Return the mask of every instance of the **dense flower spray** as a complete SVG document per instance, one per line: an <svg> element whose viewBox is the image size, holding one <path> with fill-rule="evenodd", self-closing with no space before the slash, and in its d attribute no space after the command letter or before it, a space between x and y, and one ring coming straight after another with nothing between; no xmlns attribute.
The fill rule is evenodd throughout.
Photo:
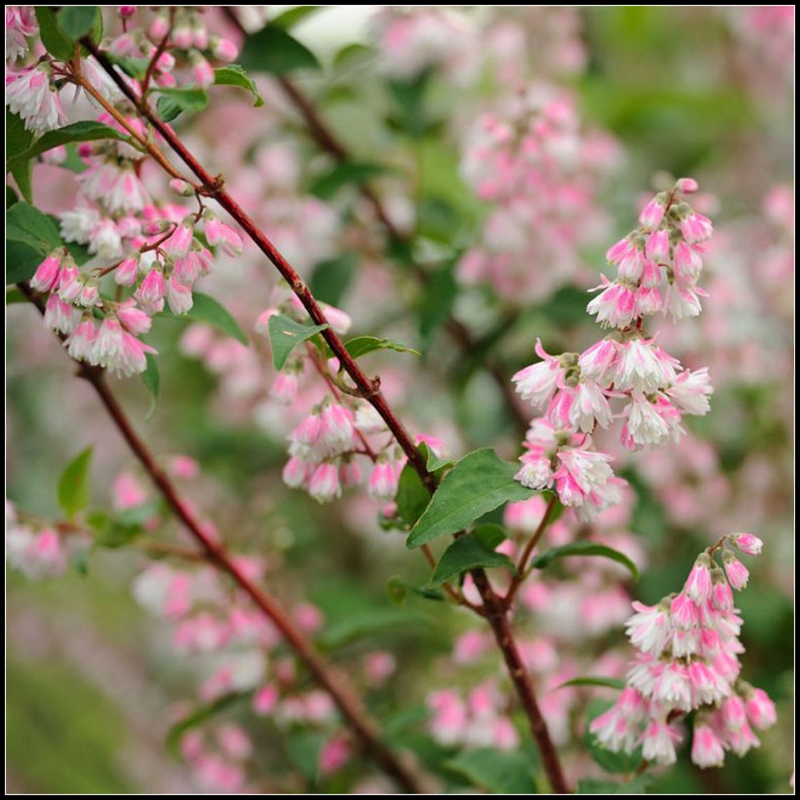
<svg viewBox="0 0 800 800"><path fill-rule="evenodd" d="M597 295L587 307L601 325L614 331L582 353L566 353L557 357L547 354L538 340L535 350L542 360L517 372L513 378L519 393L545 415L534 420L528 433L517 479L524 485L538 490L554 486L563 504L575 507L580 517L587 520L619 500L620 479L613 475L610 455L595 450L592 435L597 427L608 428L615 418L622 418L621 441L625 449L636 450L677 441L684 431L680 424L683 414L704 415L709 411L708 397L712 392L707 369L683 370L679 362L663 350L645 328L645 317L658 313L671 314L674 319L699 314L701 289L696 285L702 268L702 243L712 235L711 221L691 208L684 196L697 190L697 183L691 179L680 179L671 191L660 193L642 208L637 229L608 249L607 258L618 271L613 283L604 276ZM616 415L611 403L623 405Z"/></svg>
<svg viewBox="0 0 800 800"><path fill-rule="evenodd" d="M592 722L590 729L611 750L631 753L641 745L644 759L660 764L670 764L676 761L676 745L683 739L678 722L693 711L692 761L702 768L722 766L726 750L741 756L761 743L753 729L767 728L776 721L775 707L763 690L755 688L741 678L739 656L745 650L739 640L742 620L734 606L733 591L746 587L748 572L737 556L735 550L752 555L761 553L762 541L751 534L740 533L727 536L698 556L681 592L666 597L653 607L634 602L635 613L626 623L627 634L638 653L627 674L626 686L615 706Z"/></svg>

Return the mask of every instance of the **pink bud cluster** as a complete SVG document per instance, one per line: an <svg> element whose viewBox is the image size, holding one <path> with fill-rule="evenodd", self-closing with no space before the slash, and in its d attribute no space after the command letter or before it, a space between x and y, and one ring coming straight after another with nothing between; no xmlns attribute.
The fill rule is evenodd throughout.
<svg viewBox="0 0 800 800"><path fill-rule="evenodd" d="M612 474L609 455L595 451L592 436L597 427L608 428L616 418L622 418L621 441L626 450L636 450L678 441L684 431L681 424L683 414L704 415L709 411L708 397L712 392L707 369L683 370L679 362L659 347L643 328L643 315L664 308L658 284L665 279L669 285L667 293L698 294L696 283L701 265L698 242L711 236L711 224L706 218L694 213L679 195L697 189L694 180L682 178L671 193L663 193L647 204L639 217L642 226L609 250L609 259L619 267L619 277L587 306L601 321L617 330L581 353L548 354L537 339L536 352L542 360L517 372L513 377L518 392L545 416L534 420L525 441L526 452L516 479L534 490L554 487L563 504L575 507L581 519L588 520L618 500L621 481ZM640 298L654 293L660 298L657 306L647 311ZM622 411L614 413L611 403L624 400Z"/></svg>
<svg viewBox="0 0 800 800"><path fill-rule="evenodd" d="M311 343L295 349L275 379L271 392L272 398L287 405L297 401L305 375L314 375L326 385L327 391L289 435L289 460L283 469L283 480L290 487L304 489L319 502L327 502L342 496L342 489L363 484L362 463L371 464L366 482L367 494L373 499L386 504L393 501L407 458L395 443L384 422L370 404L337 387L337 377L342 380L337 359L325 360ZM296 295L291 296L262 312L256 324L256 331L268 334L270 318L276 314L288 315L300 322L308 323L308 315ZM346 313L332 306L320 304L334 332L342 334L350 329L351 321ZM417 443L425 442L438 455L444 455L445 444L434 437L418 436Z"/></svg>
<svg viewBox="0 0 800 800"><path fill-rule="evenodd" d="M733 591L745 588L749 572L733 553L735 549L748 554L760 554L762 541L751 534L730 534L698 557L680 593L669 596L653 607L634 602L635 614L626 622L627 634L638 652L627 676L627 684L615 706L591 723L590 729L609 750L631 753L641 745L644 759L668 765L676 761L676 745L682 738L676 722L690 712L694 712L692 762L703 768L722 765L726 750L741 756L761 743L753 730L769 727L776 721L775 707L764 691L756 689L740 678L741 665L738 658L744 649L739 639L742 621L734 606ZM722 552L722 568L713 556Z"/></svg>
<svg viewBox="0 0 800 800"><path fill-rule="evenodd" d="M583 131L574 97L566 91L542 84L518 92L497 111L481 116L465 141L461 161L461 174L476 196L489 204L489 214L483 226L480 242L465 253L457 268L459 278L466 284L488 283L496 293L517 303L545 298L556 289L574 279L582 263L579 249L598 240L606 225L594 201L603 171L614 161L615 145L606 135ZM547 265L535 269L530 265Z"/></svg>

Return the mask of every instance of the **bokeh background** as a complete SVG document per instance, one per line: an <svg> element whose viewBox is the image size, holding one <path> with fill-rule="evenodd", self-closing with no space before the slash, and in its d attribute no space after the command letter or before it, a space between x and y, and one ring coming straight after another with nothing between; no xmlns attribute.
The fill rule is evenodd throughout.
<svg viewBox="0 0 800 800"><path fill-rule="evenodd" d="M695 420L681 444L628 459L623 472L636 490L629 523L648 565L630 594L649 603L678 588L698 551L729 531L751 531L765 540L764 555L751 561L751 586L736 598L744 619L745 673L778 704L778 725L763 736L763 747L717 771L692 769L687 758L658 777L654 791L786 793L793 768L793 154L793 7L460 9L454 38L417 46L423 89L410 58L396 56L385 36L393 11L329 7L302 18L291 31L321 58L323 73L296 79L358 160L384 166L374 183L401 225L416 223L415 259L442 267L426 300L403 269L403 255L390 254L355 189L325 186L329 167L269 77L258 78L267 105L255 110L233 90L215 89L209 109L183 124L183 136L238 195L321 296L352 314L355 332L400 338L424 354L371 356L389 395L415 427L445 439L455 455L486 444L513 458L520 438L495 386L478 365L487 353L508 375L531 361L537 335L553 353L593 341L597 330L585 312L586 289L597 283L605 247L632 228L640 199L669 175L696 177L702 188L696 204L716 222L704 283L709 292L703 317L662 330L670 350L689 366L709 365L716 389L709 417ZM377 504L354 497L323 507L280 482L290 416L269 400L268 351L256 334L250 351L202 328L164 318L151 339L160 351L162 384L157 409L148 419L148 393L135 379L113 384L146 440L162 456L190 454L203 468L185 490L237 550L262 555L277 593L293 604L310 599L325 619L323 647L349 670L376 649L392 654L397 670L368 700L378 715L397 721L399 711L422 709L404 735L423 737L425 698L435 687L475 685L478 666L452 673L452 641L474 624L442 604L411 597L400 609L390 602L385 583L393 575L421 585L427 577L397 536L376 526ZM99 793L198 791L196 777L163 743L182 703L195 697L203 666L171 649L169 627L144 614L129 589L143 562L141 554L123 548L92 551L85 569L37 583L7 573L7 773L10 792ZM584 217L570 216L576 262L552 268L546 256L530 268L546 277L523 297L469 278L464 256L520 231L487 232L492 206L477 197L463 166L476 120L487 111L501 115L507 84L544 81L571 93L583 129L597 134ZM109 506L113 478L133 463L93 397L31 307L7 308L7 495L20 508L44 518L58 516L54 491L62 468L83 447L94 445L93 506ZM267 773L279 790L350 790L359 770L318 785L308 764L318 743L266 725L249 726ZM242 259L223 261L203 290L221 298L247 332L269 302L275 277L250 249ZM74 190L69 172L42 165L34 171L34 199L48 212L64 210ZM440 325L450 310L477 335L482 348L468 355L455 350ZM626 652L619 625L595 642ZM246 708L224 712L245 723Z"/></svg>

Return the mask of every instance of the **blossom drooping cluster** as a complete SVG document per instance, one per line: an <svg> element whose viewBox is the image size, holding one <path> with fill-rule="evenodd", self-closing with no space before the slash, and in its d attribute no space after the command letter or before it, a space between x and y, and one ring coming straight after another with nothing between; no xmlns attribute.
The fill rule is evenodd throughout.
<svg viewBox="0 0 800 800"><path fill-rule="evenodd" d="M304 489L319 502L326 502L341 496L343 488L362 485L361 464L365 458L372 465L367 483L367 493L371 498L386 503L393 502L401 473L408 459L395 442L385 423L370 404L352 394L352 390L344 383L337 358L328 359L310 342L304 347L295 348L276 378L271 393L274 400L288 405L297 401L304 375L316 376L326 387L325 393L289 435L289 460L283 469L283 480L290 487ZM299 322L307 322L308 315L296 295L292 295L263 312L256 324L256 331L268 333L270 319L277 314L283 314ZM351 321L346 313L330 305L321 304L324 313L334 331L343 335L350 327ZM444 455L444 444L433 436L417 436L417 443L425 442L437 455Z"/></svg>
<svg viewBox="0 0 800 800"><path fill-rule="evenodd" d="M467 284L488 283L500 296L521 302L544 298L573 278L581 263L580 248L598 239L605 229L604 218L595 205L597 187L604 168L614 161L615 145L605 134L583 132L574 99L567 91L542 84L520 90L496 111L481 116L468 134L461 159L461 174L478 198L491 204L490 213L484 224L480 243L468 250L458 265L458 277Z"/></svg>
<svg viewBox="0 0 800 800"><path fill-rule="evenodd" d="M83 59L80 66L64 64L48 56L12 75L7 83L6 102L12 112L19 115L28 128L39 133L66 124L55 82L90 83L102 99L87 93L96 120L115 130L121 138L79 143L76 154L84 164L77 177L80 189L73 209L60 213L62 241L86 247L86 258L73 257L65 246L56 248L40 264L29 284L46 296L44 325L62 334L71 357L125 376L145 371L148 355L157 352L139 338L150 330L153 316L168 306L173 314L186 314L192 307L194 282L210 272L215 259L205 243L232 256L242 254L242 237L202 204L196 213L169 200L154 201L142 180L143 165L148 156L146 143L152 135L131 105L91 56ZM207 61L201 70L199 50L210 48L217 58L235 57L235 47L207 36L199 11L191 9L173 9L155 16L147 33L142 29L127 30L112 41L109 48L119 56L154 56L161 41L171 38L154 65L153 75L159 85L172 86L177 82L170 71L187 60L195 60L195 80L203 86L213 81L213 71ZM7 13L9 36L15 41L14 56L24 55L25 37L36 31L23 7ZM176 178L170 186L182 198L195 195L192 186ZM147 76L141 82L119 72L138 95L147 88ZM45 154L52 163L61 163L67 155L62 147ZM210 79L198 77L198 72L210 73Z"/></svg>
<svg viewBox="0 0 800 800"><path fill-rule="evenodd" d="M741 756L760 743L753 729L769 728L776 720L775 707L764 691L756 688L740 678L741 667L738 656L745 650L739 640L742 620L734 606L733 589L742 590L748 581L748 571L734 553L735 549L753 556L761 551L762 541L749 533L730 534L698 557L681 592L667 597L653 607L634 602L635 613L626 624L628 636L638 652L627 676L627 684L615 706L592 722L590 729L609 750L631 753L641 745L644 759L666 765L676 761L676 744L682 739L676 721L694 711L692 761L700 767L722 766L726 750ZM721 552L722 566L714 559Z"/></svg>
<svg viewBox="0 0 800 800"><path fill-rule="evenodd" d="M700 312L697 281L702 267L702 242L711 237L711 221L693 211L681 195L697 190L696 182L682 178L671 192L659 193L640 213L640 227L609 249L607 257L619 270L614 282L603 279L602 293L588 304L588 309L604 327L614 327L615 331L580 354L548 355L538 340L535 349L542 360L517 372L513 377L518 392L545 416L534 420L526 438L518 480L531 489L555 488L563 504L575 507L580 518L587 521L619 499L620 482L609 465L612 457L594 449L592 434L597 427L608 428L616 417L622 417L621 442L630 451L678 440L684 431L680 423L684 414L703 415L709 411L708 397L712 392L707 369L683 370L679 362L659 347L657 341L644 329L644 316L667 311L676 319ZM615 414L610 403L625 400L622 412Z"/></svg>

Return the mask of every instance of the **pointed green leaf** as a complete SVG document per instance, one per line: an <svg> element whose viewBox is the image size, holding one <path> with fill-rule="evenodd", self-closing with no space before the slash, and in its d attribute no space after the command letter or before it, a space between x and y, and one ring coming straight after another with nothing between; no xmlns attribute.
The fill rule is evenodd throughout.
<svg viewBox="0 0 800 800"><path fill-rule="evenodd" d="M22 293L20 290L14 287L8 287L6 290L5 304L8 305L24 303L28 302L27 298Z"/></svg>
<svg viewBox="0 0 800 800"><path fill-rule="evenodd" d="M538 556L531 561L530 568L544 569L551 565L556 560L571 556L597 556L604 557L622 564L630 571L635 580L639 575L636 565L624 554L605 545L589 541L578 541L559 547L553 548Z"/></svg>
<svg viewBox="0 0 800 800"><path fill-rule="evenodd" d="M6 240L6 284L13 284L30 280L44 257L39 251L33 249L27 245L17 242Z"/></svg>
<svg viewBox="0 0 800 800"><path fill-rule="evenodd" d="M333 259L320 262L316 265L309 281L309 287L313 296L319 300L332 305L337 306L352 280L358 263L358 256L352 252L347 252Z"/></svg>
<svg viewBox="0 0 800 800"><path fill-rule="evenodd" d="M57 15L58 28L67 36L75 40L80 38L91 31L95 25L96 16L100 13L99 7L91 6L66 6L59 11Z"/></svg>
<svg viewBox="0 0 800 800"><path fill-rule="evenodd" d="M422 454L426 461L426 466L429 471L434 473L453 466L455 462L450 458L444 457L440 457L430 448L426 442L422 442L418 448Z"/></svg>
<svg viewBox="0 0 800 800"><path fill-rule="evenodd" d="M489 749L480 749L463 752L447 763L447 767L464 776L476 786L495 794L537 794L533 778L533 765L530 757L519 751L512 752Z"/></svg>
<svg viewBox="0 0 800 800"><path fill-rule="evenodd" d="M210 324L243 344L248 346L248 340L236 321L230 313L215 299L207 295L197 292L193 293L193 306L185 316L193 320Z"/></svg>
<svg viewBox="0 0 800 800"><path fill-rule="evenodd" d="M418 351L408 347L404 344L387 338L380 338L369 336L361 336L350 340L344 345L352 357L356 359L366 354L374 351L387 349L403 353L410 353L416 355L421 355Z"/></svg>
<svg viewBox="0 0 800 800"><path fill-rule="evenodd" d="M270 25L285 30L287 30L297 24L306 17L322 8L319 6L295 6L281 13L270 21Z"/></svg>
<svg viewBox="0 0 800 800"><path fill-rule="evenodd" d="M6 240L26 245L45 256L54 249L63 245L57 227L53 220L34 207L26 203L16 203L6 212Z"/></svg>
<svg viewBox="0 0 800 800"><path fill-rule="evenodd" d="M76 43L60 29L55 15L51 7L43 6L35 6L34 8L39 28L41 41L48 52L57 59L63 61L69 61L76 53Z"/></svg>
<svg viewBox="0 0 800 800"><path fill-rule="evenodd" d="M161 95L156 104L156 109L160 118L165 122L173 121L181 112L195 113L206 108L209 101L209 95L204 89L195 87L187 88L167 88L159 87L158 91Z"/></svg>
<svg viewBox="0 0 800 800"><path fill-rule="evenodd" d="M466 571L480 567L504 567L514 571L514 563L505 555L488 548L480 541L471 535L467 535L457 539L445 551L439 560L431 578L431 585L437 586Z"/></svg>
<svg viewBox="0 0 800 800"><path fill-rule="evenodd" d="M250 78L242 67L236 64L232 64L214 69L214 85L228 85L243 88L250 92L254 97L254 107L259 107L264 105L264 101L254 81Z"/></svg>
<svg viewBox="0 0 800 800"><path fill-rule="evenodd" d="M64 470L59 480L57 495L58 503L70 521L74 520L76 516L88 506L90 495L90 469L92 454L92 448L88 447L77 456Z"/></svg>
<svg viewBox="0 0 800 800"><path fill-rule="evenodd" d="M80 121L46 133L24 149L14 154L9 153L9 164L31 159L60 145L76 142L107 140L129 141L130 137L123 134L107 125L93 121Z"/></svg>
<svg viewBox="0 0 800 800"><path fill-rule="evenodd" d="M244 68L251 72L264 72L274 74L283 74L301 69L320 70L320 63L314 54L304 45L281 28L271 25L246 38L241 55L241 61Z"/></svg>
<svg viewBox="0 0 800 800"><path fill-rule="evenodd" d="M147 353L146 358L147 366L145 371L141 373L141 378L151 397L151 401L150 406L145 416L145 421L149 421L155 412L160 383L160 374L157 361L152 353Z"/></svg>
<svg viewBox="0 0 800 800"><path fill-rule="evenodd" d="M487 523L477 527L472 533L473 537L490 550L495 550L497 546L508 538L505 530L500 525L493 523Z"/></svg>
<svg viewBox="0 0 800 800"><path fill-rule="evenodd" d="M489 447L472 452L457 462L454 467L443 479L436 491L429 506L413 528L406 543L409 548L418 547L442 535L460 531L488 512L507 502L527 499L535 493L514 479L519 465L503 461Z"/></svg>
<svg viewBox="0 0 800 800"><path fill-rule="evenodd" d="M410 464L406 464L401 473L398 485L396 500L399 514L403 521L409 525L415 524L425 510L431 498L430 493L423 483L417 472Z"/></svg>
<svg viewBox="0 0 800 800"><path fill-rule="evenodd" d="M291 352L295 346L309 339L323 330L327 329L329 325L305 326L284 315L274 315L269 320L268 327L273 359L273 364L276 370L282 369Z"/></svg>

